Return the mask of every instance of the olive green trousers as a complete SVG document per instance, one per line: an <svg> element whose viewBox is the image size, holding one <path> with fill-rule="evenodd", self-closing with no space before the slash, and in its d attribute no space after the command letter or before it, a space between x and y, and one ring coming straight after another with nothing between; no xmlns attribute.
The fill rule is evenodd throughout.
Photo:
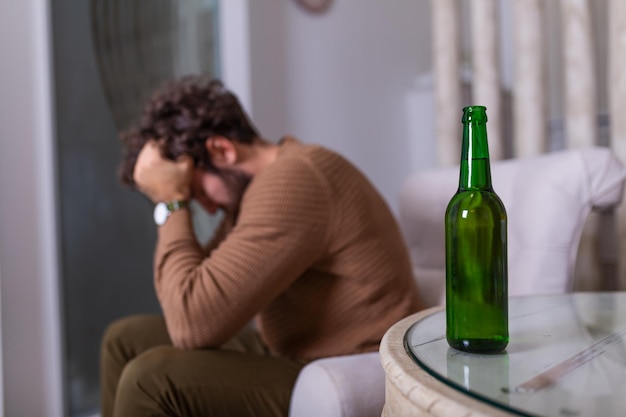
<svg viewBox="0 0 626 417"><path fill-rule="evenodd" d="M142 315L121 319L113 323L107 328L102 341L100 364L101 392L101 417L155 417L159 416L204 417L287 416L292 388L299 372L304 364L297 361L271 355L254 330L249 327L219 349L191 350L174 348L168 335L163 317Z"/></svg>

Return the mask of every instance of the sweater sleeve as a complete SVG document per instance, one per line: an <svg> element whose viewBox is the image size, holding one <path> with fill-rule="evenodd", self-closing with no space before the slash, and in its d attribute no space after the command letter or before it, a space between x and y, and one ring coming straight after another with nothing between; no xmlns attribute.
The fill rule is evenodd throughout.
<svg viewBox="0 0 626 417"><path fill-rule="evenodd" d="M304 160L292 158L268 168L254 178L243 197L237 224L219 246L206 257L194 237L190 216L187 210L174 213L159 230L155 259L155 286L170 336L175 346L185 348L217 347L231 337L289 286L324 253L327 245L332 207L328 185L323 176Z"/></svg>

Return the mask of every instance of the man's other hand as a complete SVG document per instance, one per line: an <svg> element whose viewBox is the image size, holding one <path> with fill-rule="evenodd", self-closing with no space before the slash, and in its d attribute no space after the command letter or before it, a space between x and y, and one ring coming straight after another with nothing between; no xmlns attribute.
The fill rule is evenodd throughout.
<svg viewBox="0 0 626 417"><path fill-rule="evenodd" d="M182 157L175 161L166 159L161 155L158 143L152 140L146 143L139 154L135 166L133 174L133 178L138 189L151 200L156 203L162 201L167 202L179 199L189 200L190 196L190 190L194 167L192 159L188 157Z"/></svg>

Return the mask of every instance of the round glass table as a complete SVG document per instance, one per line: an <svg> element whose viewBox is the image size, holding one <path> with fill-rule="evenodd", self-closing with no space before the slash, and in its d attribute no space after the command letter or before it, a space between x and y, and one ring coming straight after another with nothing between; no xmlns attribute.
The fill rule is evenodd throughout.
<svg viewBox="0 0 626 417"><path fill-rule="evenodd" d="M381 358L387 374L387 401L383 415L402 415L401 406L389 403L395 390L400 390L405 398L426 415L450 415L455 413L451 407L466 415L576 416L623 416L626 412L626 292L599 293L595 292L540 296L512 297L509 303L510 341L505 353L487 355L463 353L449 347L445 338L445 310L438 308L419 313L396 324L386 334L381 345Z"/></svg>

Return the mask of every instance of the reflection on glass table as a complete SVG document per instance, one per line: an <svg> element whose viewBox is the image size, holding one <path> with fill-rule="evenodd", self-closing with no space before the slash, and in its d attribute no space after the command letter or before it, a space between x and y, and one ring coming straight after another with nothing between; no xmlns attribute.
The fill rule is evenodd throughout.
<svg viewBox="0 0 626 417"><path fill-rule="evenodd" d="M504 353L490 355L468 354L450 348L445 338L445 311L441 310L422 319L411 326L405 336L405 346L412 359L435 378L484 402L520 415L547 416L623 416L626 411L626 293L589 293L511 298L509 307L510 323L510 343Z"/></svg>

